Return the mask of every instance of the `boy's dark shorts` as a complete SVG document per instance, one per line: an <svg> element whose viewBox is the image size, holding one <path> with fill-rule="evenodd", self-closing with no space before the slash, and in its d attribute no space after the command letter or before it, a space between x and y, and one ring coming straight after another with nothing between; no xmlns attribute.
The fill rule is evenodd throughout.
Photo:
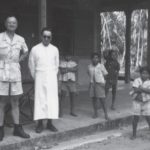
<svg viewBox="0 0 150 150"><path fill-rule="evenodd" d="M113 88L115 91L117 88L117 80L115 81L106 80L105 89L106 90L110 90L108 89Z"/></svg>
<svg viewBox="0 0 150 150"><path fill-rule="evenodd" d="M61 91L66 92L77 93L77 87L76 82L72 81L62 81L61 86Z"/></svg>

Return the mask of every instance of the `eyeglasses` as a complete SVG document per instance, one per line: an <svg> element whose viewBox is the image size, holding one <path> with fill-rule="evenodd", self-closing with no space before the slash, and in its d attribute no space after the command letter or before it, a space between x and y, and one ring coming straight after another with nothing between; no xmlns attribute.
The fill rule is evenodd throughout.
<svg viewBox="0 0 150 150"><path fill-rule="evenodd" d="M49 39L52 37L43 35L43 38L46 39L46 38Z"/></svg>

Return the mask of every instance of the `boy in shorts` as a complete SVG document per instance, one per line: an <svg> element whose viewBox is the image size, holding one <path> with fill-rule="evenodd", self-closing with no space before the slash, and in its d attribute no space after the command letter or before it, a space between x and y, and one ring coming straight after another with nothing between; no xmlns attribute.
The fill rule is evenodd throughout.
<svg viewBox="0 0 150 150"><path fill-rule="evenodd" d="M92 101L94 112L93 118L97 118L98 116L98 114L97 109L98 111L97 105L97 101L100 101L101 103L101 105L105 115L105 119L108 120L109 120L107 112L105 97L105 77L107 74L107 72L104 66L104 65L99 62L99 57L98 53L93 53L91 56L91 63L88 67L88 72L90 79L90 86L89 90L90 96L92 99Z"/></svg>
<svg viewBox="0 0 150 150"><path fill-rule="evenodd" d="M64 116L63 115L63 110L62 105L64 101L64 100L66 97L67 93L69 94L70 102L70 115L74 117L78 117L77 116L75 113L74 106L74 102L77 90L76 86L76 82L77 78L76 80L77 66L78 66L76 62L72 60L72 58L70 54L66 54L63 61L61 61L60 66L60 79L59 79L61 82L61 90L60 107L60 117Z"/></svg>
<svg viewBox="0 0 150 150"><path fill-rule="evenodd" d="M120 65L117 59L117 51L113 49L111 50L109 50L109 54L107 59L106 60L105 67L108 73L106 77L106 81L105 92L107 98L109 91L110 88L112 88L112 100L111 109L114 110L115 110L115 103L116 99L117 85L118 79L120 67Z"/></svg>

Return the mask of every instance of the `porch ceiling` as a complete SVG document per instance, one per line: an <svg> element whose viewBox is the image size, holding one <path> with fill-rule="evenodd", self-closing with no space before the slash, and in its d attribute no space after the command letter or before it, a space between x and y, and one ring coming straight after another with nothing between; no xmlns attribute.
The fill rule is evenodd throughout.
<svg viewBox="0 0 150 150"><path fill-rule="evenodd" d="M110 6L118 6L121 5L119 6L125 5L131 7L138 6L136 5L141 5L141 6L145 4L148 5L146 4L150 4L150 1L148 0L95 0L97 4L101 5L102 6L106 6L104 7L112 5Z"/></svg>
<svg viewBox="0 0 150 150"><path fill-rule="evenodd" d="M141 8L146 8L150 7L150 0L50 0L50 1L48 0L52 5L58 7L62 7L70 9L74 8L79 9L88 9L92 10L96 8L99 9L101 9L103 11L112 10L110 9L114 10L116 9L117 10L122 10L130 8L132 9Z"/></svg>
<svg viewBox="0 0 150 150"><path fill-rule="evenodd" d="M150 0L47 0L48 6L53 7L59 7L68 9L85 10L83 9L91 10L95 10L95 8L96 8L102 11L117 10L124 10L129 8L133 9L144 8L150 8ZM27 8L32 10L33 7L36 8L38 7L38 0L12 0L14 1L6 0L1 0L1 3L0 8L3 9L8 7L18 9L20 8L21 10L23 9L27 9Z"/></svg>

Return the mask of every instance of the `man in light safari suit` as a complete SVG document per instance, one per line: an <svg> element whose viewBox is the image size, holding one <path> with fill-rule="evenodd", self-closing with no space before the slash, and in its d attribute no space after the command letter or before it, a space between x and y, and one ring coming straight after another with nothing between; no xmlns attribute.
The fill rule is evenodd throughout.
<svg viewBox="0 0 150 150"><path fill-rule="evenodd" d="M17 136L24 138L29 138L30 136L24 132L24 131L19 121L19 97L23 92L21 78L20 65L19 63L27 56L28 50L27 46L23 37L20 36L15 33L16 30L18 25L17 19L13 16L8 16L5 22L6 31L1 33L0 34L0 141L2 141L4 136L4 128L3 130L4 124L4 110L5 106L9 100L11 104L12 111L12 115L14 122L14 135Z"/></svg>

